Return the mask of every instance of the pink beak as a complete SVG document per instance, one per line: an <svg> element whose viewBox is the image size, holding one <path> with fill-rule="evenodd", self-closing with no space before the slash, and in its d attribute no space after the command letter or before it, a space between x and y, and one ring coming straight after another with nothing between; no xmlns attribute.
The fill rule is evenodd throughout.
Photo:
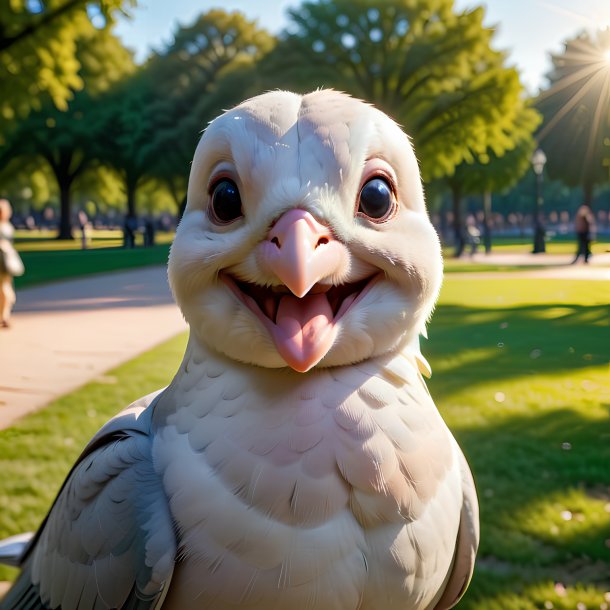
<svg viewBox="0 0 610 610"><path fill-rule="evenodd" d="M263 256L266 265L295 296L301 298L307 293L316 282L335 271L340 260L341 248L334 238L330 229L316 220L310 213L300 209L292 209L281 216L271 229L264 245Z"/></svg>
<svg viewBox="0 0 610 610"><path fill-rule="evenodd" d="M271 229L262 247L262 262L294 295L287 294L280 299L275 324L268 325L270 333L278 351L290 367L300 372L306 372L324 357L334 342L336 331L332 309L323 290L308 291L320 280L336 273L343 256L343 245L334 238L330 229L316 220L310 213L300 209L292 209L281 216Z"/></svg>

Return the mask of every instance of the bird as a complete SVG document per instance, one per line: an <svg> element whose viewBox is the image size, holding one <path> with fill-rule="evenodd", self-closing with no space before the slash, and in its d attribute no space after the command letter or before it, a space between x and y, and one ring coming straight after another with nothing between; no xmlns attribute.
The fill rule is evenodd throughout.
<svg viewBox="0 0 610 610"><path fill-rule="evenodd" d="M305 610L443 610L456 605L472 577L479 538L478 502L472 474L463 453L442 418L425 384L431 370L418 345L429 323L442 283L443 264L439 240L428 215L418 163L412 141L395 121L373 105L329 88L304 94L274 90L246 100L209 122L196 148L188 182L187 204L169 253L168 274L171 290L191 330L183 359L170 385L135 402L102 427L79 456L41 527L19 553L20 575L0 606L4 610L196 609Z"/></svg>

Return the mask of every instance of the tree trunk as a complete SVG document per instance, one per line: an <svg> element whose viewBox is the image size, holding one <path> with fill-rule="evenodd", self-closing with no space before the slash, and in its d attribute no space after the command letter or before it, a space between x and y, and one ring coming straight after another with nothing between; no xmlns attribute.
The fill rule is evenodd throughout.
<svg viewBox="0 0 610 610"><path fill-rule="evenodd" d="M492 195L490 191L485 191L483 198L484 227L484 245L486 254L491 253L492 247L491 222L492 202Z"/></svg>
<svg viewBox="0 0 610 610"><path fill-rule="evenodd" d="M59 231L57 239L62 240L70 240L74 238L72 232L71 209L71 188L72 180L65 176L61 178L57 176L60 193L60 214Z"/></svg>
<svg viewBox="0 0 610 610"><path fill-rule="evenodd" d="M465 246L465 241L464 228L462 220L461 201L461 187L457 184L451 184L453 212L453 225L455 241L455 248L454 257L459 258L463 253Z"/></svg>

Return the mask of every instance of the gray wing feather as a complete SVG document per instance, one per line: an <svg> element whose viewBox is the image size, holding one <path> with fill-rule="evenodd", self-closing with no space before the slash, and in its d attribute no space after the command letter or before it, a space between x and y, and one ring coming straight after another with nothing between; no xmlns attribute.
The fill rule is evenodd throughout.
<svg viewBox="0 0 610 610"><path fill-rule="evenodd" d="M1 610L32 608L48 610L108 610L113 608L140 610L155 608L169 585L176 553L176 535L161 481L154 469L151 456L150 409L136 411L137 425L125 430L112 423L93 439L71 472L47 518L26 554L21 576L0 605Z"/></svg>

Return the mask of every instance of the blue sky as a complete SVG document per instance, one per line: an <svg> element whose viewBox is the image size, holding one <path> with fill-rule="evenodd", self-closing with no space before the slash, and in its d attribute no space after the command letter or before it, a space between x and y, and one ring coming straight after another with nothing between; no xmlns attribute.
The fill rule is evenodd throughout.
<svg viewBox="0 0 610 610"><path fill-rule="evenodd" d="M455 0L457 8L465 8L480 5L486 6L486 24L496 28L494 43L497 48L508 51L510 63L517 66L521 73L523 82L532 94L545 84L544 75L550 67L549 53L562 51L562 41L585 28L592 29L610 26L610 0L514 0ZM221 3L207 0L139 0L138 8L133 10L133 19L119 23L117 31L127 45L135 50L137 59L143 59L150 48L158 48L171 41L172 35L178 24L186 25L193 21L198 14L214 7L221 7L227 10L240 10L251 18L256 18L259 24L275 34L286 24L285 11L288 6L299 6L296 0L225 0Z"/></svg>

